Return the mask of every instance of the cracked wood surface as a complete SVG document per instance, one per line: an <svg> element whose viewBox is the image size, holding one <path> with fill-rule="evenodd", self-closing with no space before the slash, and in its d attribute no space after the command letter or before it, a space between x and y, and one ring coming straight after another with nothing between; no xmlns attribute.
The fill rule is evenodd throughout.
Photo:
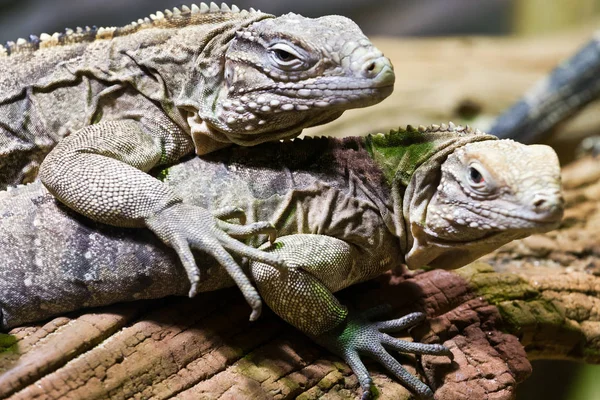
<svg viewBox="0 0 600 400"><path fill-rule="evenodd" d="M164 399L168 398L191 399L279 399L354 398L360 393L358 382L346 365L267 311L256 324L248 322L249 309L236 289L204 294L193 299L173 298L117 305L59 317L45 323L16 328L0 338L0 397L12 399ZM436 389L436 399L514 399L516 386L531 374L531 358L568 358L594 363L600 363L600 245L600 163L592 159L583 159L564 169L565 195L568 206L563 224L559 230L512 243L484 259L460 270L411 273L398 271L341 292L342 300L354 308L366 308L383 303L391 303L397 315L416 310L425 311L431 319L411 332L413 338L427 342L441 341L451 348L455 356L454 363L443 357L425 356L421 359L400 355L401 362ZM409 393L374 363L368 365L383 399L409 399Z"/></svg>

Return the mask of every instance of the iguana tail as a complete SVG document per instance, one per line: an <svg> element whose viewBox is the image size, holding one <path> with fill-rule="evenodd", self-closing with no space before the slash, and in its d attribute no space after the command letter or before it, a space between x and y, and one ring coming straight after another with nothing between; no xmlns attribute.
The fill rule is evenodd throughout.
<svg viewBox="0 0 600 400"><path fill-rule="evenodd" d="M539 82L520 100L500 116L495 122L489 133L493 134L501 138L507 138L514 139L527 144L540 142L549 135L555 126L573 115L600 95L600 38L600 31L592 40L580 49L577 53L554 69L550 74Z"/></svg>

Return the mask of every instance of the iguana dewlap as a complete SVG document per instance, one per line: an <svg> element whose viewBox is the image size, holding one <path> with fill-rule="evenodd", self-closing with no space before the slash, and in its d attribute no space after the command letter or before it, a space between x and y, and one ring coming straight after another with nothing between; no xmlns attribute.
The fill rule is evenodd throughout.
<svg viewBox="0 0 600 400"><path fill-rule="evenodd" d="M367 393L371 380L358 354L367 354L379 361L409 388L424 397L432 395L428 387L402 369L383 347L419 354L450 354L443 346L402 342L383 333L411 326L423 318L415 313L395 321L369 322L366 314L355 314L338 302L332 293L371 278L395 266L457 268L512 240L551 229L559 224L564 206L560 191L560 171L556 154L549 146L529 146L462 128L446 125L396 131L390 134L340 139L304 139L291 142L263 144L252 148L229 148L158 171L166 186L180 196L187 207L200 206L224 218L244 217L249 223L269 220L281 235L272 246L267 235L252 236L247 243L278 255L286 264L280 269L252 260L247 266L261 297L278 315L347 360ZM4 258L0 273L0 306L4 328L81 308L131 300L187 294L190 284L184 270L177 265L177 256L146 230L137 231L96 224L58 204L42 186L36 183L0 194L0 251ZM235 283L217 259L197 253L198 264L208 272L207 279L197 284L198 291L212 291ZM233 234L245 226L221 222L217 223Z"/></svg>
<svg viewBox="0 0 600 400"><path fill-rule="evenodd" d="M389 60L369 42L354 22L338 15L312 19L293 14L276 17L265 13L212 4L166 10L119 28L82 29L17 41L0 47L0 187L33 179L43 158L39 174L43 183L66 206L96 221L122 227L148 227L163 241L176 250L192 283L189 295L194 295L201 276L190 249L195 248L219 258L251 303L260 301L232 254L281 265L280 259L233 240L206 210L185 205L176 193L146 172L157 166L172 163L193 152L205 154L233 143L246 146L296 136L305 128L334 120L346 109L373 105L391 94L395 77ZM258 222L234 233L249 235L276 231L266 223Z"/></svg>

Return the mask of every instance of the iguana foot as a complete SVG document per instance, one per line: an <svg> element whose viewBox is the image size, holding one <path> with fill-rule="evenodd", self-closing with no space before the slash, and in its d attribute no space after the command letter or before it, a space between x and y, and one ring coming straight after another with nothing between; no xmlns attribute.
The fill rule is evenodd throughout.
<svg viewBox="0 0 600 400"><path fill-rule="evenodd" d="M197 284L201 281L202 275L196 263L191 249L203 251L215 258L226 270L241 290L246 300L253 310L249 320L256 320L261 312L262 302L260 296L242 269L234 259L232 253L279 268L285 268L285 263L277 256L244 244L232 237L242 238L260 234L268 234L271 241L275 241L276 229L268 222L258 222L247 225L232 224L219 219L225 219L238 218L241 222L245 222L245 215L242 210L234 207L229 207L216 211L214 215L200 207L180 203L176 203L162 210L145 221L148 228L152 230L159 238L176 251L188 276L191 285L189 293L190 298L197 294Z"/></svg>
<svg viewBox="0 0 600 400"><path fill-rule="evenodd" d="M406 387L422 399L433 399L433 391L416 377L412 375L389 353L387 349L392 349L403 353L441 355L453 357L449 349L439 344L425 344L405 341L388 336L385 332L396 332L414 326L425 319L425 314L418 312L412 313L398 319L376 322L369 321L391 310L388 305L367 310L361 313L350 313L344 323L337 327L318 336L312 336L315 341L343 358L357 376L363 392L362 400L371 398L372 380L367 369L359 356L366 355L378 361L389 371Z"/></svg>

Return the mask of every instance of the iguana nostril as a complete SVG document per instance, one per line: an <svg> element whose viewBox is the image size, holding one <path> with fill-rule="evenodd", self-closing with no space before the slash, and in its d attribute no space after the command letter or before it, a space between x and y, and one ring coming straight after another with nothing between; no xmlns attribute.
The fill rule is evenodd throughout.
<svg viewBox="0 0 600 400"><path fill-rule="evenodd" d="M381 56L374 59L370 59L362 64L361 73L366 78L374 79L379 85L384 86L390 85L394 83L395 78L392 65L388 58Z"/></svg>
<svg viewBox="0 0 600 400"><path fill-rule="evenodd" d="M362 67L362 72L365 77L373 77L377 76L380 71L389 63L385 57L377 57L379 58L369 60L364 63Z"/></svg>
<svg viewBox="0 0 600 400"><path fill-rule="evenodd" d="M545 210L553 208L562 204L562 197L560 191L554 191L550 192L546 191L541 193L536 193L533 198L531 203L534 208L541 210Z"/></svg>
<svg viewBox="0 0 600 400"><path fill-rule="evenodd" d="M558 191L558 193L554 192L555 193L539 193L534 196L531 203L534 211L540 216L551 219L557 218L562 215L563 211L563 201L562 197Z"/></svg>
<svg viewBox="0 0 600 400"><path fill-rule="evenodd" d="M535 197L538 197L534 200L533 205L536 209L540 209L541 208L545 205L547 201L545 198L541 198L537 196Z"/></svg>

